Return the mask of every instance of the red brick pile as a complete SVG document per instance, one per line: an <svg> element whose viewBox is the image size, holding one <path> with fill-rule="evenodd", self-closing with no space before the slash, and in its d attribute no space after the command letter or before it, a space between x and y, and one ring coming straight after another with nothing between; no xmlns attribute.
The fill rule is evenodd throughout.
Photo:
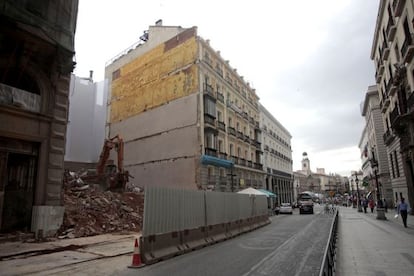
<svg viewBox="0 0 414 276"><path fill-rule="evenodd" d="M79 181L65 181L64 186L64 201L65 211L63 223L58 232L58 238L70 238L90 236L106 233L119 232L140 231L142 227L142 221L144 205L144 196L143 192L121 192L103 191L99 185L93 184L85 184Z"/></svg>

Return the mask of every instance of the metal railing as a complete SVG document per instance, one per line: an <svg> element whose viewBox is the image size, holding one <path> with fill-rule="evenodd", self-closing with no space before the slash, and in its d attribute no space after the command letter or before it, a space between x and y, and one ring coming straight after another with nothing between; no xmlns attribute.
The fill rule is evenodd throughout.
<svg viewBox="0 0 414 276"><path fill-rule="evenodd" d="M336 209L334 214L334 218L331 225L329 237L325 251L320 271L319 276L331 275L335 275L336 265L336 243L337 239L338 217L338 210Z"/></svg>

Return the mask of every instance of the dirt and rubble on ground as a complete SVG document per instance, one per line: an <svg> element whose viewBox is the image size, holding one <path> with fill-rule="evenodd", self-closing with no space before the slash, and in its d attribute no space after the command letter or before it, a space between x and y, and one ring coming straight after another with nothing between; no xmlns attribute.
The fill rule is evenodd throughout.
<svg viewBox="0 0 414 276"><path fill-rule="evenodd" d="M106 233L121 232L136 232L141 230L142 226L144 203L144 195L143 191L136 187L129 186L126 192L121 192L105 190L101 185L91 183L90 178L88 179L86 171L76 172L65 172L63 188L63 197L65 210L63 222L56 236L61 239L66 238L73 238L97 235Z"/></svg>

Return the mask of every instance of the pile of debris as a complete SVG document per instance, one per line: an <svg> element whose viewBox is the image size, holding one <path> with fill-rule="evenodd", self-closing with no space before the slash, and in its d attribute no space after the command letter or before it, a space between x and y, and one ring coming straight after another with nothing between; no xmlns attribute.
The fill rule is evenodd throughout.
<svg viewBox="0 0 414 276"><path fill-rule="evenodd" d="M83 173L71 173L65 173L63 192L65 211L63 223L58 232L58 238L72 238L97 235L105 233L118 232L140 231L142 227L142 221L144 205L144 195L142 191L124 192L119 192L105 191L99 184L85 184L86 182L82 180Z"/></svg>

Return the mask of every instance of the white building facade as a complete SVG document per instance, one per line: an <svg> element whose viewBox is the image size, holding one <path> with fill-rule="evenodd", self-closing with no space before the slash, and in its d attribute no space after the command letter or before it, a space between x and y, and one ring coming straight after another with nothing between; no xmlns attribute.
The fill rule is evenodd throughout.
<svg viewBox="0 0 414 276"><path fill-rule="evenodd" d="M266 173L265 178L265 189L277 193L278 203L288 202L293 203L294 201L294 189L293 180L291 140L292 136L289 132L264 106L259 103L260 117L260 127L262 130L262 145L264 150L263 159L263 167Z"/></svg>

